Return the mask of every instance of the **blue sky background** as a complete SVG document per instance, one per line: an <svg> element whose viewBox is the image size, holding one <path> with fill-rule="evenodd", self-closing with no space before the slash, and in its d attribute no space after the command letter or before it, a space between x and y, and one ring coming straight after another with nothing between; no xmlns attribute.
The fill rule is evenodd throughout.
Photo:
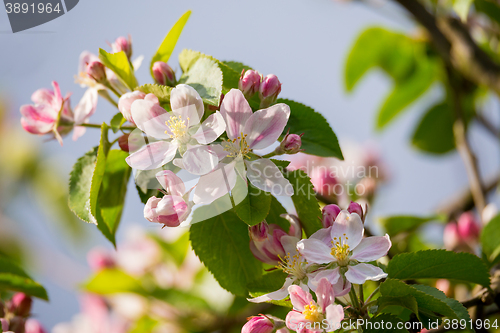
<svg viewBox="0 0 500 333"><path fill-rule="evenodd" d="M183 48L191 48L224 60L242 61L265 74L275 73L283 84L281 97L293 99L312 107L326 116L339 138L341 146L348 142L372 142L377 145L390 170L391 181L382 190L370 214L370 219L396 213L425 214L467 185L467 176L457 153L439 157L428 156L413 150L409 143L411 133L422 112L435 103L441 94L439 87L434 88L382 133L374 131L375 112L391 87L391 81L379 71L372 71L358 86L352 94L346 94L343 84L343 68L346 56L357 35L367 26L380 25L402 31L410 31L415 27L400 8L380 2L371 7L365 4L322 0L224 1L80 0L79 4L70 12L51 22L24 32L11 34L6 12L0 11L0 94L7 97L14 122L19 127L19 106L30 102L30 96L36 89L50 86L52 80L58 81L63 92L73 91L72 104L76 104L85 91L74 83L80 53L85 50L97 53L99 47L108 48L106 41L113 42L118 36L132 34L134 56L145 55L145 65L136 73L141 84L151 82L147 68L149 60L174 22L189 8L193 11L169 64L180 74L176 56ZM79 310L75 288L78 282L84 280L89 271L85 261L85 251L96 245L110 246L91 224L84 247L79 249L63 240L34 204L19 201L11 210L16 212L16 220L21 221L16 227L30 245L34 254L34 274L48 289L51 303L36 301L33 313L49 328L59 322L68 321ZM68 136L62 148L55 142L44 143L44 147L52 160L58 162L66 178L76 159L98 142L99 132L90 128L84 136L74 143ZM492 139L479 128L473 127L472 144L477 152L483 174L490 175L499 168L499 152ZM151 230L158 227L143 220L141 203L132 189L128 194L119 239L128 225L138 224ZM109 120L117 111L104 100L100 100L97 111L91 120L94 124ZM498 124L498 102L487 103L487 110Z"/></svg>

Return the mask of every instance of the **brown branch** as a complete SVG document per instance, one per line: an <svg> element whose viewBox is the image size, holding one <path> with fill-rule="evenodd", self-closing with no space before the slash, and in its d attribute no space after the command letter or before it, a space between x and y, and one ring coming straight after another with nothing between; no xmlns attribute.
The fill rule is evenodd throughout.
<svg viewBox="0 0 500 333"><path fill-rule="evenodd" d="M480 125L481 125L493 136L500 139L500 130L491 123L490 120L486 119L484 115L478 112L475 117Z"/></svg>

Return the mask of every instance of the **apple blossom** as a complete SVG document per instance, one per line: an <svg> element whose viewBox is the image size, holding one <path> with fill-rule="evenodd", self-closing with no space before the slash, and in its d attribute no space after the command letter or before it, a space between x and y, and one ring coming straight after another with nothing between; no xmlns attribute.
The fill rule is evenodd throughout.
<svg viewBox="0 0 500 333"><path fill-rule="evenodd" d="M323 166L318 166L320 167L313 168L310 173L311 181L313 185L316 192L326 197L335 197L335 188L339 183L337 177L335 177L334 173L327 168Z"/></svg>
<svg viewBox="0 0 500 333"><path fill-rule="evenodd" d="M246 98L248 99L254 96L259 90L262 78L262 75L258 72L254 70L242 70L238 85L239 90L241 90Z"/></svg>
<svg viewBox="0 0 500 333"><path fill-rule="evenodd" d="M340 207L339 207L335 204L330 204L323 207L322 212L322 222L323 228L328 228L332 226L334 222L338 215L341 211Z"/></svg>
<svg viewBox="0 0 500 333"><path fill-rule="evenodd" d="M285 251L280 239L288 234L276 224L270 224L269 226L266 220L256 225L249 227L250 244L250 248L254 256L259 260L265 263L273 265L277 265L281 262L281 258L285 257Z"/></svg>
<svg viewBox="0 0 500 333"><path fill-rule="evenodd" d="M318 287L316 291L317 301L315 301L310 293L305 291L298 286L293 285L288 288L293 308L286 316L286 326L290 329L303 333L308 333L329 331L333 331L340 328L340 324L344 317L343 306L334 304L336 296L332 287L328 280L324 278L319 281Z"/></svg>
<svg viewBox="0 0 500 333"><path fill-rule="evenodd" d="M352 214L353 213L354 213L358 214L362 221L364 222L365 218L365 215L362 206L358 203L351 201L347 209L348 212Z"/></svg>
<svg viewBox="0 0 500 333"><path fill-rule="evenodd" d="M275 102L278 96L281 91L281 84L277 76L273 74L269 74L263 79L260 85L259 90L259 96L261 100L260 108L267 107Z"/></svg>
<svg viewBox="0 0 500 333"><path fill-rule="evenodd" d="M116 260L114 256L110 253L104 249L100 248L94 248L88 252L87 257L87 261L91 269L96 272L108 268L112 268L116 266Z"/></svg>
<svg viewBox="0 0 500 333"><path fill-rule="evenodd" d="M27 320L25 326L25 333L46 333L46 331L43 327L37 320L31 318Z"/></svg>
<svg viewBox="0 0 500 333"><path fill-rule="evenodd" d="M122 95L119 100L118 104L118 108L120 112L121 112L125 119L135 125L131 112L131 107L133 102L137 100L144 100L144 99L152 101L154 103L159 105L158 98L153 94L146 94L140 91L135 91L131 92L128 92Z"/></svg>
<svg viewBox="0 0 500 333"><path fill-rule="evenodd" d="M144 209L144 217L149 221L164 224L164 226L173 227L179 226L189 215L191 211L192 204L188 202L190 190L185 194L185 186L181 179L169 170L163 170L156 174L156 177L160 183L167 192L167 194L161 198L157 198L153 196L148 199Z"/></svg>
<svg viewBox="0 0 500 333"><path fill-rule="evenodd" d="M264 315L259 315L261 316L255 316L251 317L248 321L242 328L241 333L270 333L274 331L274 325L272 321Z"/></svg>
<svg viewBox="0 0 500 333"><path fill-rule="evenodd" d="M130 35L129 34L128 38L121 36L116 39L115 42L111 44L112 50L115 53L122 51L126 54L129 59L131 58L132 54L132 40Z"/></svg>
<svg viewBox="0 0 500 333"><path fill-rule="evenodd" d="M364 231L363 223L360 217L357 213L351 213L344 210L339 213L332 226L326 229L321 229L306 239L301 240L297 245L298 250L309 262L319 264L328 264L327 268L316 275L316 280L325 277L333 284L337 283L340 279L347 283L363 284L367 280L377 281L387 276L379 267L367 263L378 259L386 255L391 246L391 242L388 235L367 237L363 239Z"/></svg>
<svg viewBox="0 0 500 333"><path fill-rule="evenodd" d="M8 308L10 312L18 316L24 317L28 317L30 315L32 304L32 298L29 296L23 293L16 293L11 299L8 305Z"/></svg>
<svg viewBox="0 0 500 333"><path fill-rule="evenodd" d="M2 332L7 332L9 328L9 322L4 318L0 318L0 327L2 330Z"/></svg>
<svg viewBox="0 0 500 333"><path fill-rule="evenodd" d="M466 212L462 213L457 222L459 236L465 241L473 241L478 239L481 231L479 226L479 222L477 222L475 217L472 212Z"/></svg>
<svg viewBox="0 0 500 333"><path fill-rule="evenodd" d="M87 65L87 69L86 72L88 76L92 78L98 83L103 83L107 81L105 69L105 66L99 61L92 61Z"/></svg>
<svg viewBox="0 0 500 333"><path fill-rule="evenodd" d="M153 64L152 70L153 76L156 82L157 83L161 85L174 86L175 86L176 81L175 74L171 67L166 63L161 61L158 61Z"/></svg>
<svg viewBox="0 0 500 333"><path fill-rule="evenodd" d="M288 180L284 178L277 166L269 158L261 158L253 159L250 155L254 149L264 149L276 142L287 123L290 113L290 109L286 104L280 103L269 108L253 112L241 91L236 89L231 89L225 96L221 106L221 113L226 122L228 140L222 143L225 157L214 171L200 178L194 193L194 202L208 204L228 193L235 187L237 176L248 180L256 187L275 196L282 195L291 196L294 190Z"/></svg>
<svg viewBox="0 0 500 333"><path fill-rule="evenodd" d="M204 112L203 101L197 92L190 86L182 84L171 90L171 101L172 112L168 112L156 103L151 101L139 99L133 102L131 107L132 117L137 126L149 136L160 140L149 144L127 157L126 161L131 167L142 170L148 170L155 169L173 160L178 150L182 157L173 163L196 175L206 174L214 169L219 161L218 151L222 151L222 147L216 145L208 146L224 132L226 125L222 116L218 111L208 117L204 122L200 124Z"/></svg>
<svg viewBox="0 0 500 333"><path fill-rule="evenodd" d="M302 146L301 138L303 134L299 135L295 134L290 134L288 132L282 141L279 147L280 151L283 151L283 153L288 154L295 154L301 151L301 144Z"/></svg>

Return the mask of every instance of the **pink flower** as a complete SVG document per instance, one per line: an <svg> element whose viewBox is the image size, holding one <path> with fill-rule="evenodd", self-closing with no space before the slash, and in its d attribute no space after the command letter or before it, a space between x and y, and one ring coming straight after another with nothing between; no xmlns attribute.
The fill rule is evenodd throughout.
<svg viewBox="0 0 500 333"><path fill-rule="evenodd" d="M260 108L265 107L270 105L275 102L278 96L281 91L281 84L276 75L270 74L265 77L260 85L259 90L259 96L261 100Z"/></svg>
<svg viewBox="0 0 500 333"><path fill-rule="evenodd" d="M131 58L132 54L132 40L130 35L126 38L122 36L118 37L112 45L112 51L115 53L122 51L126 54L129 59Z"/></svg>
<svg viewBox="0 0 500 333"><path fill-rule="evenodd" d="M168 194L161 198L151 197L147 202L144 209L144 215L147 220L151 222L161 223L169 227L178 227L190 214L192 205L188 202L189 192L185 193L185 186L181 179L169 170L164 170L157 173L156 177Z"/></svg>
<svg viewBox="0 0 500 333"><path fill-rule="evenodd" d="M241 76L238 85L239 90L241 90L246 98L248 99L254 96L259 90L260 85L262 78L261 74L259 72L252 70L242 70Z"/></svg>
<svg viewBox="0 0 500 333"><path fill-rule="evenodd" d="M321 229L312 235L307 239L301 240L297 245L298 250L309 262L319 264L329 264L328 268L319 272L316 276L317 281L325 276L332 284L336 284L339 280L357 284L362 284L367 280L377 281L387 276L379 267L365 263L376 260L386 255L391 246L391 242L388 235L382 237L376 236L365 238L363 240L364 231L363 222L358 214L343 210L338 215L332 226L326 229Z"/></svg>
<svg viewBox="0 0 500 333"><path fill-rule="evenodd" d="M30 319L27 320L25 326L25 333L46 333L46 331L38 321L30 318Z"/></svg>
<svg viewBox="0 0 500 333"><path fill-rule="evenodd" d="M176 78L175 79L175 74L171 67L166 63L161 61L158 61L154 63L152 68L153 76L156 82L157 83L161 85L175 86Z"/></svg>
<svg viewBox="0 0 500 333"><path fill-rule="evenodd" d="M280 258L284 258L286 254L280 239L288 234L276 224L268 225L266 221L264 221L254 226L249 227L250 243L250 248L254 256L261 261L275 266L282 262Z"/></svg>
<svg viewBox="0 0 500 333"><path fill-rule="evenodd" d="M22 115L21 122L24 129L30 133L42 135L52 133L62 146L62 140L61 135L67 134L75 126L74 141L85 132L85 128L78 125L88 122L88 119L95 111L97 103L97 91L93 90L87 90L73 112L70 107L69 94L63 99L58 83L53 81L54 90L42 89L35 91L31 98L35 105L25 105L21 106L20 111Z"/></svg>
<svg viewBox="0 0 500 333"><path fill-rule="evenodd" d="M461 238L465 241L470 242L468 241L473 241L478 239L481 231L478 223L473 213L471 212L464 212L459 218L457 223L458 227L458 233Z"/></svg>
<svg viewBox="0 0 500 333"><path fill-rule="evenodd" d="M223 143L225 157L214 171L200 178L194 193L194 202L198 204L208 204L225 195L235 187L237 175L243 179L247 179L256 187L275 196L282 195L290 196L294 193L292 186L270 159L264 158L252 160L249 154L255 149L264 149L276 142L287 123L290 113L289 107L285 104L280 103L269 108L253 112L243 94L240 90L233 89L225 96L221 106L221 113L227 124L226 132L229 140Z"/></svg>
<svg viewBox="0 0 500 333"><path fill-rule="evenodd" d="M310 173L311 181L314 186L314 190L320 194L326 197L335 197L336 191L336 187L339 183L333 172L330 171L328 167L323 166L319 166L312 169ZM341 189L343 187L340 185Z"/></svg>
<svg viewBox="0 0 500 333"><path fill-rule="evenodd" d="M86 73L89 77L93 78L96 82L101 83L102 83L106 82L107 78L106 77L105 66L99 61L93 61L88 64Z"/></svg>
<svg viewBox="0 0 500 333"><path fill-rule="evenodd" d="M126 161L131 167L141 170L149 170L158 168L173 160L178 150L182 158L174 161L175 165L185 169L192 174L199 175L205 174L213 170L217 165L219 161L218 151L223 151L219 145L206 146L214 141L224 132L226 125L222 116L218 111L207 118L204 122L200 124L204 112L203 101L197 92L190 86L182 84L171 90L171 102L172 112L168 112L155 102L139 99L133 102L131 108L132 117L137 127L149 136L160 140L149 144L127 157Z"/></svg>
<svg viewBox="0 0 500 333"><path fill-rule="evenodd" d="M274 328L274 325L272 321L268 318L265 316L262 315L258 316L254 316L250 318L248 322L244 325L241 331L241 333L269 333L273 332Z"/></svg>
<svg viewBox="0 0 500 333"><path fill-rule="evenodd" d="M16 293L12 298L9 303L8 307L10 312L16 315L17 316L23 317L27 317L30 315L32 304L32 298L29 296L23 293Z"/></svg>
<svg viewBox="0 0 500 333"><path fill-rule="evenodd" d="M280 145L280 151L282 151L286 154L295 154L301 151L301 143L302 145L301 139L302 135L292 134L287 133Z"/></svg>
<svg viewBox="0 0 500 333"><path fill-rule="evenodd" d="M325 206L322 210L322 216L323 214L322 223L324 228L328 228L332 226L334 222L338 215L341 211L340 207L334 204L330 204Z"/></svg>
<svg viewBox="0 0 500 333"><path fill-rule="evenodd" d="M114 256L103 248L94 248L88 252L87 257L87 261L91 269L96 272L108 268L112 268L116 266L116 261Z"/></svg>
<svg viewBox="0 0 500 333"><path fill-rule="evenodd" d="M134 92L129 92L122 95L119 100L118 105L119 110L127 121L132 122L130 123L135 124L131 113L131 107L134 101L139 100L147 100L159 105L158 98L153 94L146 94L140 91L132 91Z"/></svg>
<svg viewBox="0 0 500 333"><path fill-rule="evenodd" d="M325 330L329 332L339 329L341 322L344 318L343 306L334 304L335 296L332 286L327 280L323 278L319 282L316 292L317 302L314 301L310 293L295 285L289 287L290 298L294 309L288 313L286 319L286 326L290 329L301 333L324 332Z"/></svg>

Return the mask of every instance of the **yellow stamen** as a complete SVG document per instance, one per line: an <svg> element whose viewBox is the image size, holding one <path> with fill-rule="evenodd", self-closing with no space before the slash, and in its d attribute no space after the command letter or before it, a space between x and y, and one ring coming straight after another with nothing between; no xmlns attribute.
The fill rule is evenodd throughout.
<svg viewBox="0 0 500 333"><path fill-rule="evenodd" d="M345 266L347 265L349 261L350 251L349 246L346 241L348 240L348 238L344 232L343 236L345 237L339 236L341 237L336 237L331 241L332 245L331 254L333 256L337 259L339 266Z"/></svg>
<svg viewBox="0 0 500 333"><path fill-rule="evenodd" d="M236 158L239 155L244 156L242 157L250 158L248 154L248 153L252 152L246 140L247 134L240 133L242 135L232 140L224 140L223 144L224 150L229 152L228 157Z"/></svg>
<svg viewBox="0 0 500 333"><path fill-rule="evenodd" d="M177 116L172 117L167 121L165 123L172 133L170 136L171 138L176 139L183 137L186 133L186 129L187 127L185 121L183 120L181 115ZM166 134L168 134L168 131L165 131ZM188 123L189 122L189 118L187 118Z"/></svg>
<svg viewBox="0 0 500 333"><path fill-rule="evenodd" d="M299 279L303 279L306 275L305 267L307 264L307 262L303 261L301 257L298 253L292 256L289 251L284 258L279 257L282 262L276 267L280 269L286 273L295 277Z"/></svg>
<svg viewBox="0 0 500 333"><path fill-rule="evenodd" d="M314 322L321 322L323 319L323 315L321 309L313 302L309 303L311 304L305 306L304 309L303 314L306 320L310 320Z"/></svg>

